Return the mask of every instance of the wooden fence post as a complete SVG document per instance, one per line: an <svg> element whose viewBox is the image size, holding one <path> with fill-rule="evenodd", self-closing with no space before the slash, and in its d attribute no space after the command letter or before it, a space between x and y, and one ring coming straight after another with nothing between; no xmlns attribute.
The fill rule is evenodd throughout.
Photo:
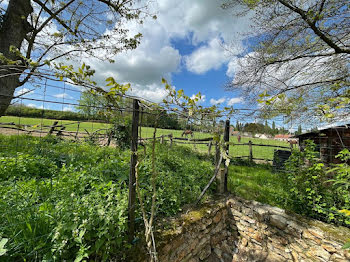
<svg viewBox="0 0 350 262"><path fill-rule="evenodd" d="M129 242L133 242L135 231L135 218L136 196L136 179L135 174L137 159L138 132L139 116L139 102L137 99L133 99L133 109L132 128L131 135L132 133L131 146L131 158L130 163L129 184L129 188L128 211L128 234Z"/></svg>
<svg viewBox="0 0 350 262"><path fill-rule="evenodd" d="M50 135L54 132L56 127L58 123L58 121L55 121L51 127L48 133L48 135Z"/></svg>
<svg viewBox="0 0 350 262"><path fill-rule="evenodd" d="M161 138L161 144L164 144L164 135L162 135Z"/></svg>
<svg viewBox="0 0 350 262"><path fill-rule="evenodd" d="M62 126L58 132L57 132L56 136L59 137L63 135L63 131L67 128L64 126L63 127Z"/></svg>
<svg viewBox="0 0 350 262"><path fill-rule="evenodd" d="M173 142L173 134L171 134L173 133L169 134L170 142L170 148L172 148Z"/></svg>
<svg viewBox="0 0 350 262"><path fill-rule="evenodd" d="M75 140L78 140L79 129L80 127L80 122L78 122L77 130L75 136Z"/></svg>
<svg viewBox="0 0 350 262"><path fill-rule="evenodd" d="M208 156L210 156L211 152L212 145L212 141L210 141L208 145Z"/></svg>
<svg viewBox="0 0 350 262"><path fill-rule="evenodd" d="M221 154L220 149L219 143L217 141L215 144L215 164L216 166L218 162ZM219 135L219 139L220 141L220 137Z"/></svg>
<svg viewBox="0 0 350 262"><path fill-rule="evenodd" d="M229 141L230 135L230 120L226 120L225 124L224 141L226 143L230 142ZM228 192L227 184L228 176L228 166L225 160L224 165L225 166L224 173L225 171L224 178L224 192ZM226 144L224 149L227 155L228 157L229 155L229 146L230 145Z"/></svg>
<svg viewBox="0 0 350 262"><path fill-rule="evenodd" d="M252 142L253 141L249 140L249 161L252 162L253 160L253 153L252 146Z"/></svg>

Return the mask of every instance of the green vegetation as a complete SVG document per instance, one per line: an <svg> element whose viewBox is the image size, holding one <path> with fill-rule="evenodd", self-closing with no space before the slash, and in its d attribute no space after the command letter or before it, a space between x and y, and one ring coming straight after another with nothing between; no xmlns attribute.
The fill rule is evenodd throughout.
<svg viewBox="0 0 350 262"><path fill-rule="evenodd" d="M254 200L275 206L306 216L330 223L347 226L350 227L350 215L349 217L350 201L349 189L350 183L350 166L345 162L328 167L323 164L317 157L317 152L314 151L314 144L309 143L304 152L295 150L290 158L286 167L286 172L274 173L270 165L254 164L247 161L235 161L230 165L229 170L228 186L231 192L246 199ZM339 156L341 160L346 161L350 159L350 154L348 150L344 150Z"/></svg>
<svg viewBox="0 0 350 262"><path fill-rule="evenodd" d="M344 150L337 156L343 163L327 166L318 159L319 153L315 151L315 145L310 141L307 145L304 151L294 150L286 165L286 172L274 173L270 165L254 164L244 160L240 161L233 161L229 168L228 186L233 193L247 199L258 201L283 208L287 210L330 223L341 225L350 226L350 217L348 211L350 208L350 196L349 192L350 184L350 167L347 161L350 159L350 154L348 150Z"/></svg>
<svg viewBox="0 0 350 262"><path fill-rule="evenodd" d="M75 257L79 262L85 258L96 260L106 260L125 257L129 245L126 238L127 222L128 179L130 155L130 151L109 147L100 147L87 143L75 143L52 137L39 138L27 136L0 136L0 209L5 211L0 214L0 237L2 257L5 261L22 260L70 260ZM310 143L304 152L295 151L287 166L287 173L273 173L270 165L257 164L242 160L232 160L229 169L228 187L231 192L244 198L258 201L329 222L349 225L349 219L342 212L350 209L348 189L349 185L349 165L339 164L331 168L327 168L321 165ZM166 145L156 144L157 196L157 217L175 215L186 205L195 201L213 173L213 165L207 158L186 147L175 146L171 149ZM140 149L139 182L146 209L149 210L152 202L152 187L149 176L152 172L151 148L146 147L146 153ZM138 206L136 218L138 232L142 231L141 214ZM344 151L339 157L345 161L349 159L350 153Z"/></svg>
<svg viewBox="0 0 350 262"><path fill-rule="evenodd" d="M55 120L34 118L20 117L4 116L0 118L0 122L7 123L13 122L20 125L38 125L36 129L40 129L42 125L51 126ZM243 137L242 138L240 143L247 143L251 140L253 144L260 144L276 146L289 146L289 144L285 142L272 139L249 138ZM276 148L272 147L261 147L253 146L253 154L254 158L266 159L273 160L273 153ZM111 124L96 122L81 122L79 129L81 132L85 133L85 129L91 132L101 129L111 128ZM230 155L234 157L248 157L249 153L249 147L246 145L243 146L235 145L230 147ZM181 137L183 130L166 129L158 128L157 131L157 136L173 134L176 137ZM76 122L67 120L60 120L59 124L67 125L66 128L67 131L77 131L78 125ZM153 136L153 128L149 127L142 127L141 130L140 136L144 138L149 138ZM204 153L208 151L208 146L204 144L204 145L185 145L186 147L193 148L198 151ZM211 133L196 132L195 130L193 139L196 139L212 137ZM237 137L231 135L230 142L237 143ZM212 149L212 153L214 153L214 149Z"/></svg>
<svg viewBox="0 0 350 262"><path fill-rule="evenodd" d="M1 153L0 158L0 222L0 239L1 243L0 252L6 253L1 257L4 261L28 260L45 260L70 261L75 257L77 262L86 258L100 261L125 256L128 245L126 241L127 219L127 198L130 152L108 147L99 147L85 143L75 143L51 137L39 138L27 136L0 136ZM212 164L185 147L176 147L170 151L167 146L158 144L156 148L157 153L156 166L158 176L157 189L157 216L173 215L179 212L183 205L194 202L207 182L213 171ZM150 154L144 155L141 149L139 153L142 160L139 166L140 185L145 204L148 208L151 203L151 186L149 181L151 166ZM141 213L137 210L138 231L141 229Z"/></svg>
<svg viewBox="0 0 350 262"><path fill-rule="evenodd" d="M38 126L31 129L36 129L40 130L42 125L43 126L52 126L55 121L59 121L60 126L61 125L67 125L65 130L68 131L77 131L78 127L78 123L76 122L77 121L52 119L36 118L20 117L12 116L2 116L0 119L1 123L12 123L12 122L18 125L27 125ZM79 129L81 132L85 132L85 129L91 132L104 128L108 128L112 125L105 123L88 121L84 122L84 121L80 123Z"/></svg>
<svg viewBox="0 0 350 262"><path fill-rule="evenodd" d="M272 127L269 126L267 121L266 119L265 124L259 123L247 123L243 125L244 124L237 121L235 125L231 127L235 130L233 131L245 132L249 132L253 134L268 134L273 136L277 134L288 134L289 131L284 128L285 127L277 128L276 127L274 120L272 123Z"/></svg>
<svg viewBox="0 0 350 262"><path fill-rule="evenodd" d="M241 160L240 162L232 163L229 168L228 187L230 191L239 196L250 200L254 200L274 206L277 206L281 208L290 209L287 204L288 194L288 190L285 184L285 174L281 173L273 173L270 165L252 164Z"/></svg>
<svg viewBox="0 0 350 262"><path fill-rule="evenodd" d="M51 119L62 120L84 121L93 119L94 120L104 120L101 116L95 115L93 118L89 115L84 114L76 112L68 111L51 110L45 109L46 110L31 107L24 105L12 105L7 108L6 113L7 116L12 116L23 117Z"/></svg>
<svg viewBox="0 0 350 262"><path fill-rule="evenodd" d="M319 158L319 152L316 151L316 145L311 141L307 141L306 148L302 151L295 150L289 159L286 168L286 182L289 192L289 205L299 213L320 219L321 220L341 224L350 225L350 219L338 210L350 210L350 196L349 192L350 184L350 167L349 165L350 153L348 149L342 151L336 156L341 160L341 164L334 164L330 166L326 166Z"/></svg>

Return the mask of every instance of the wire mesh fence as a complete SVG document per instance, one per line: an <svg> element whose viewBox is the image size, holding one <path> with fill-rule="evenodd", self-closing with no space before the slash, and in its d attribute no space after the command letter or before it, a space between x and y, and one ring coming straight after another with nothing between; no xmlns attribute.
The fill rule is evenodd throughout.
<svg viewBox="0 0 350 262"><path fill-rule="evenodd" d="M136 233L142 229L142 213L138 201L130 203L130 173L138 175L138 181L131 182L131 187L139 186L139 193L146 209L151 211L153 188L151 176L157 173L157 201L155 209L157 216L175 215L184 205L196 202L215 174L219 158L229 145L227 157L231 161L224 172L228 173L228 190L244 197L281 206L285 200L284 178L275 174L284 170L284 162L298 146L295 142L298 138L292 137L297 128L288 127L284 120L276 118L277 128L273 122L259 123L250 112L236 110L232 115L215 114L191 115L186 111L178 111L168 105L155 104L146 100L123 94L114 104L106 96L91 91L86 87L63 81L44 80L36 87L26 85L16 92L6 114L0 118L0 196L0 221L0 237L11 239L7 246L9 260L24 257L29 260L38 261L45 259L69 259L83 252L88 245L95 258L120 255L122 245L128 241L126 237L130 228L130 206L136 214L132 218ZM314 136L321 158L329 162L344 147L349 148L350 136L346 133L350 130L346 127L338 131L324 132L310 132L299 137L301 142ZM254 130L250 132L245 130L242 125L250 122L265 128L266 132ZM138 145L138 150L129 150L132 141ZM217 189L214 185L208 189L209 195ZM221 144L226 127L228 138ZM224 123L225 118L231 118L231 124ZM134 153L138 156L133 160L129 158ZM134 114L139 114L136 124ZM136 141L131 135L136 133Z"/></svg>

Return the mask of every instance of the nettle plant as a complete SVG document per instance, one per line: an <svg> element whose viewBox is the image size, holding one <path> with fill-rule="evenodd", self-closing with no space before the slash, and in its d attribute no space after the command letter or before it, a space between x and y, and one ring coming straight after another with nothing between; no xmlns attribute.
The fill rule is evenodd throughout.
<svg viewBox="0 0 350 262"><path fill-rule="evenodd" d="M159 119L159 115L164 111L171 111L178 114L184 118L189 122L199 125L209 130L213 133L215 142L219 145L222 157L220 158L226 161L227 166L230 160L225 149L225 142L220 139L220 130L215 125L217 119L227 115L231 115L234 111L233 107L226 107L220 110L218 106L205 107L200 106L198 102L203 98L200 93L192 97L187 96L182 89L177 91L167 83L163 77L162 81L168 94L161 104L144 101L139 101L142 105L156 115L154 125L153 140L144 146L148 147L150 145L151 166L149 175L151 190L148 192L149 196L145 196L145 192L140 188L139 177L139 167L146 156L140 157L136 167L136 189L141 209L141 213L145 227L145 235L147 248L151 257L151 261L157 261L153 232L153 224L156 216L157 196L157 181L159 175L156 166L156 141L157 123ZM110 77L106 79L107 85L101 89L91 78L95 72L89 67L84 64L77 70L71 66L60 65L60 75L56 76L62 79L66 77L76 84L85 86L93 94L102 96L106 102L104 113L108 119L112 119L116 117L115 112L128 105L128 96L127 94L130 89L130 84L119 84L114 78ZM151 205L145 205L144 200L150 198ZM120 131L118 123L111 131ZM145 155L149 152L145 149ZM138 152L135 153L141 156Z"/></svg>
<svg viewBox="0 0 350 262"><path fill-rule="evenodd" d="M298 211L307 215L330 222L341 224L350 225L350 219L343 214L345 213L338 210L346 210L350 208L350 198L349 194L350 180L350 165L347 163L350 158L349 150L345 149L336 156L344 162L338 164L334 164L330 167L326 166L319 158L319 152L316 151L316 144L312 141L306 141L306 145L303 151L294 150L286 165L287 175L287 185L290 191L289 200L290 204Z"/></svg>

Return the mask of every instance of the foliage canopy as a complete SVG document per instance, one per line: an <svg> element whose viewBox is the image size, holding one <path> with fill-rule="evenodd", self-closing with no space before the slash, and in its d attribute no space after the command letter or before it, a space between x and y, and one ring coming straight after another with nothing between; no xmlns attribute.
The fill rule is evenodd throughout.
<svg viewBox="0 0 350 262"><path fill-rule="evenodd" d="M322 0L318 1L278 0L273 1L265 0L228 0L223 4L223 8L242 9L246 12L253 13L253 25L252 32L254 36L251 40L250 50L243 57L237 58L237 68L233 81L229 84L229 88L241 90L247 99L253 103L257 101L263 103L264 116L274 116L281 113L290 115L295 118L314 119L315 115L321 118L337 120L342 120L350 115L349 63L350 59L350 6L347 0Z"/></svg>

